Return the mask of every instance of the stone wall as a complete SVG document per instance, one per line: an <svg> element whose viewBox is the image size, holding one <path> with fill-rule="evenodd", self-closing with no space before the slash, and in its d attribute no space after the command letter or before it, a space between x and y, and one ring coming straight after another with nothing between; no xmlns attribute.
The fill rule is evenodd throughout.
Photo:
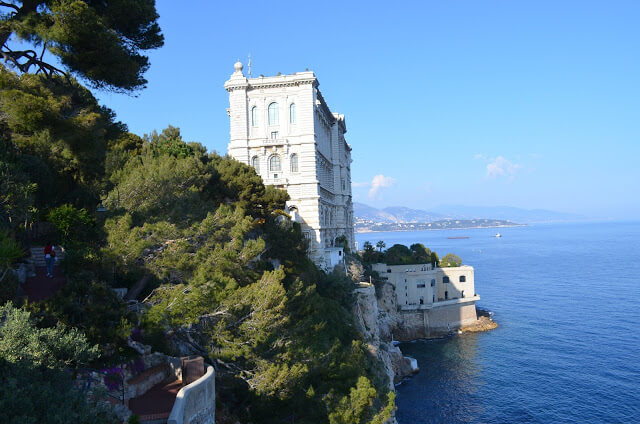
<svg viewBox="0 0 640 424"><path fill-rule="evenodd" d="M167 423L170 424L215 424L215 372L213 366L208 366L204 376L192 383L182 388L178 393L172 410Z"/></svg>
<svg viewBox="0 0 640 424"><path fill-rule="evenodd" d="M408 341L423 338L440 337L465 326L474 324L477 320L477 316L474 302L465 304L456 304L439 307L428 310L406 311L401 311L397 312L399 324L392 331L395 340L402 341Z"/></svg>

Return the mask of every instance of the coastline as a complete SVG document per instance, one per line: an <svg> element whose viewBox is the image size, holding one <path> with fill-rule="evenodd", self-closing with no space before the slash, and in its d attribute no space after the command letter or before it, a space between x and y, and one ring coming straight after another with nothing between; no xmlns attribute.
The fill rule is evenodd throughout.
<svg viewBox="0 0 640 424"><path fill-rule="evenodd" d="M459 228L437 228L403 229L380 230L358 229L357 228L353 231L357 234L379 233L394 232L409 232L432 231L462 230L484 229L489 228L505 228L524 227L529 225L527 224L515 224L513 225L506 225L484 226L467 227Z"/></svg>

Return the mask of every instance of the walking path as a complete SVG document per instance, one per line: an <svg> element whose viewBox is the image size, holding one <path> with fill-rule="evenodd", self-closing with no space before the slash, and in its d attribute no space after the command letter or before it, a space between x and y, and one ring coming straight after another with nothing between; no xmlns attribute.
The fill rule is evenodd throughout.
<svg viewBox="0 0 640 424"><path fill-rule="evenodd" d="M46 268L43 266L36 266L36 276L34 277L28 278L22 288L30 302L37 302L52 296L60 289L63 287L66 282L66 278L58 266L54 266L54 277L49 279L46 275Z"/></svg>
<svg viewBox="0 0 640 424"><path fill-rule="evenodd" d="M175 380L169 383L163 382L153 387L143 395L129 400L129 409L138 416L141 422L148 421L154 421L162 422L163 419L166 422L171 412L178 392L182 387L182 380Z"/></svg>

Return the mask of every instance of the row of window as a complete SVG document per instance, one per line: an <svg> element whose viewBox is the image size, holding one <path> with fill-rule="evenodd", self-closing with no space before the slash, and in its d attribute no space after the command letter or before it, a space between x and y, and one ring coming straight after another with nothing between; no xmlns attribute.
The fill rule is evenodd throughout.
<svg viewBox="0 0 640 424"><path fill-rule="evenodd" d="M271 155L268 161L269 168L269 172L278 172L282 170L281 165L281 159L279 155ZM298 161L298 155L293 153L290 157L290 168L291 172L299 172ZM253 156L251 163L254 168L259 175L260 172L260 161L258 156Z"/></svg>
<svg viewBox="0 0 640 424"><path fill-rule="evenodd" d="M268 105L268 125L279 125L279 106L277 102L273 102ZM259 124L259 110L257 106L253 106L251 109L251 123L252 127L257 127ZM289 105L289 123L294 124L296 123L296 106L294 102Z"/></svg>
<svg viewBox="0 0 640 424"><path fill-rule="evenodd" d="M459 277L459 282L466 282L466 276L462 275L460 276ZM448 276L444 276L443 279L443 283L450 283L450 280Z"/></svg>
<svg viewBox="0 0 640 424"><path fill-rule="evenodd" d="M425 288L425 282L423 281L418 281L417 284L417 288ZM450 278L447 276L443 276L443 283L445 284L450 283ZM466 282L466 276L462 275L463 276L459 276L459 282ZM436 281L435 279L432 279L430 283L430 287L435 287ZM406 283L406 278L405 281Z"/></svg>

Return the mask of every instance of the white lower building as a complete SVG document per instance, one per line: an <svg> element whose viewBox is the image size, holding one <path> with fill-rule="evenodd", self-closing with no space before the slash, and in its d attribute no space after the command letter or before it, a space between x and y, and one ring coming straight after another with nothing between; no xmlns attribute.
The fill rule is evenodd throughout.
<svg viewBox="0 0 640 424"><path fill-rule="evenodd" d="M319 82L312 71L268 77L246 78L242 72L243 66L239 62L234 65L235 71L224 85L229 94L230 140L227 154L241 162L251 165L267 184L287 190L290 197L287 206L293 219L301 224L302 230L309 243L309 255L319 265L331 268L335 265L335 258L342 260L344 253L337 245L340 239L345 238L347 247L354 249L353 211L350 170L351 158L351 148L345 140L346 127L344 115L331 112L318 88Z"/></svg>
<svg viewBox="0 0 640 424"><path fill-rule="evenodd" d="M474 324L477 320L475 302L481 299L475 292L473 267L466 265L456 267L434 268L432 264L388 265L380 263L373 265L372 269L393 286L395 294L395 304L400 312L404 312L407 316L419 314L411 319L423 324L426 332L438 333L451 331L461 327Z"/></svg>

